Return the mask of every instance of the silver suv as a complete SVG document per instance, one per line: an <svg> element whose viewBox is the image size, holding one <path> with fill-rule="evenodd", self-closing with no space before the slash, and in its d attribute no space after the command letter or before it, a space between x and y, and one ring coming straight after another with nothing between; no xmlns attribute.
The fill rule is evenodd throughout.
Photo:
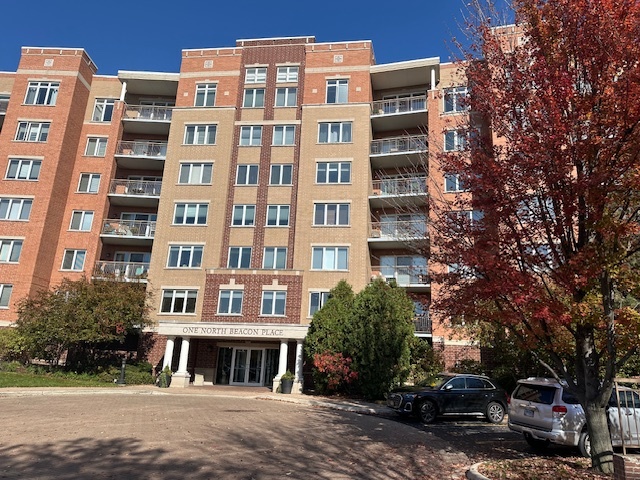
<svg viewBox="0 0 640 480"><path fill-rule="evenodd" d="M528 444L536 449L544 448L551 444L577 446L583 456L590 457L590 442L584 412L577 399L566 390L564 384L549 378L529 378L519 381L510 399L508 418L508 427L512 430L523 434ZM637 391L619 386L619 405L613 393L607 409L610 432L613 446L630 446L640 446L640 396ZM622 429L624 436L619 435Z"/></svg>

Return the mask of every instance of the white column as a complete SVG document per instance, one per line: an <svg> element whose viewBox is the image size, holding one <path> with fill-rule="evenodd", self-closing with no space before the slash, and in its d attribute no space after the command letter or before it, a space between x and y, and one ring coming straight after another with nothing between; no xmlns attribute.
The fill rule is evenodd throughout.
<svg viewBox="0 0 640 480"><path fill-rule="evenodd" d="M302 370L303 368L303 340L297 340L296 348L295 367L295 378L296 382L302 382L303 376Z"/></svg>
<svg viewBox="0 0 640 480"><path fill-rule="evenodd" d="M119 100L122 101L124 101L127 88L127 82L122 82L122 84L120 96Z"/></svg>
<svg viewBox="0 0 640 480"><path fill-rule="evenodd" d="M170 387L173 388L184 388L189 386L190 379L190 375L187 369L188 359L189 355L190 339L189 337L182 337L182 341L178 369L172 376Z"/></svg>
<svg viewBox="0 0 640 480"><path fill-rule="evenodd" d="M431 70L431 81L430 90L435 90L436 88L436 72L435 67L432 67Z"/></svg>
<svg viewBox="0 0 640 480"><path fill-rule="evenodd" d="M278 379L285 373L287 369L288 349L288 339L281 339L279 357L279 364L277 377Z"/></svg>
<svg viewBox="0 0 640 480"><path fill-rule="evenodd" d="M174 348L174 344L175 336L168 336L165 351L162 368L163 369L168 366L170 370L172 366L172 360Z"/></svg>

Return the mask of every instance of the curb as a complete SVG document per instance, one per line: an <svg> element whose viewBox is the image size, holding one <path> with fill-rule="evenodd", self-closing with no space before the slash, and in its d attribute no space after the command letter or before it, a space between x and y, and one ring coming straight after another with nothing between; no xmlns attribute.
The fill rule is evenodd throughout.
<svg viewBox="0 0 640 480"><path fill-rule="evenodd" d="M478 472L478 467L484 462L480 462L471 466L466 472L466 478L469 480L491 480L487 477L486 477Z"/></svg>

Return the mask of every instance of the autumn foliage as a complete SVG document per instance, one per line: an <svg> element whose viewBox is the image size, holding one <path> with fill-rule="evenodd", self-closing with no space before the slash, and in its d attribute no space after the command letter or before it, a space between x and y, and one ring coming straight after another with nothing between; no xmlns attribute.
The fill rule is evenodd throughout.
<svg viewBox="0 0 640 480"><path fill-rule="evenodd" d="M351 369L352 359L349 357L344 357L342 353L336 353L326 352L321 354L315 354L313 358L313 362L315 369L319 372L326 382L326 390L329 392L336 392L344 389L358 378L358 373Z"/></svg>

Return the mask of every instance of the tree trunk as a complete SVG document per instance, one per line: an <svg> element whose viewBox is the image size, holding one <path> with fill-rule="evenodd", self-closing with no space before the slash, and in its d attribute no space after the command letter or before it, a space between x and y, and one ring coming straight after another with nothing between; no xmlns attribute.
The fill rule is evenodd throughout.
<svg viewBox="0 0 640 480"><path fill-rule="evenodd" d="M588 401L585 410L586 419L591 445L591 453L592 467L599 471L608 474L614 473L613 462L613 453L607 418L606 408Z"/></svg>

